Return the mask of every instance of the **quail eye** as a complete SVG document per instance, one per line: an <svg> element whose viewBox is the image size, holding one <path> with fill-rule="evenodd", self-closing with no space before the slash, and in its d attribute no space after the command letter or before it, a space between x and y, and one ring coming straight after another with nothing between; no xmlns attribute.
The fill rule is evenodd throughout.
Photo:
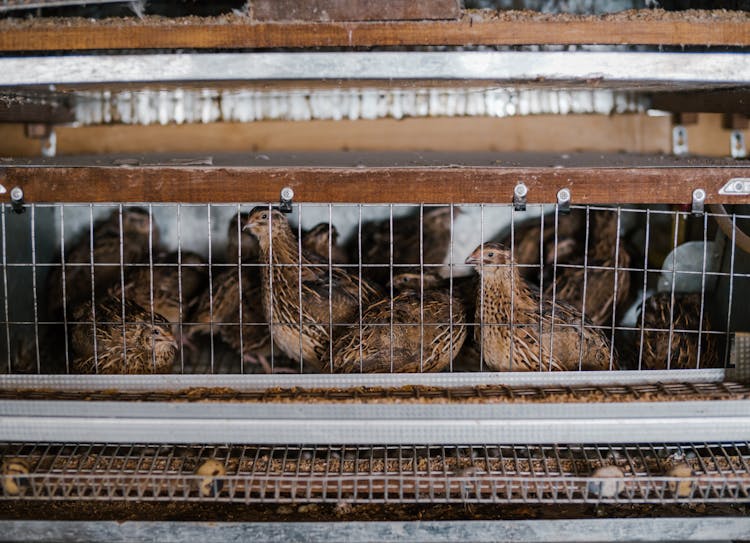
<svg viewBox="0 0 750 543"><path fill-rule="evenodd" d="M262 213L261 216L262 219L266 219L268 218L268 214L266 213Z"/></svg>
<svg viewBox="0 0 750 543"><path fill-rule="evenodd" d="M491 251L492 252L487 253L487 256L490 257L494 257L494 255L495 253Z"/></svg>

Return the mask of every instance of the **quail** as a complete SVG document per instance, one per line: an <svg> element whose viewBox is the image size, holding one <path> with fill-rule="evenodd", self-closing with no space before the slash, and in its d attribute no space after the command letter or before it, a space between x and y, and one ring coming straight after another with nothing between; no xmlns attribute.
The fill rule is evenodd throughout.
<svg viewBox="0 0 750 543"><path fill-rule="evenodd" d="M396 275L402 272L413 272L420 263L420 250L422 254L422 265L442 265L450 249L452 221L451 223L451 206L421 209L421 245L420 241L420 209L409 215L392 219L392 237L391 234L391 219L362 223L361 250L361 263L368 266L363 269L363 273L370 279L384 285L389 281L392 273ZM360 248L359 237L355 236L348 245L351 262L359 262ZM453 218L460 214L460 209L453 207ZM391 256L394 268L390 269Z"/></svg>
<svg viewBox="0 0 750 543"><path fill-rule="evenodd" d="M71 323L72 370L76 373L121 374L140 374L167 373L171 371L177 349L177 344L166 319L157 313L153 313L129 299L122 300L114 297L106 297L95 305L95 313L90 302L79 304L72 313L76 322Z"/></svg>
<svg viewBox="0 0 750 543"><path fill-rule="evenodd" d="M94 284L96 299L103 295L120 280L122 269L121 265L144 262L148 259L150 247L153 255L157 253L159 242L159 228L145 209L133 207L122 210L122 232L120 228L120 214L118 210L113 211L108 217L96 221L93 226L93 255L91 251L91 240L88 229L65 250L65 302L69 313L81 302L91 300L91 269L90 265L92 258L95 265ZM47 284L47 311L51 319L58 320L62 319L63 301L63 277L62 266L53 268L48 275Z"/></svg>
<svg viewBox="0 0 750 543"><path fill-rule="evenodd" d="M637 320L639 326L643 322L643 338L641 342L641 333L636 330L636 356L642 351L641 369L678 369L713 368L720 366L719 343L714 334L706 333L711 331L711 325L705 308L701 327L701 293L675 293L673 304L671 292L656 293L646 299L643 309ZM699 346L699 327L701 328L700 341L700 361L698 360Z"/></svg>
<svg viewBox="0 0 750 543"><path fill-rule="evenodd" d="M437 372L446 368L461 349L466 336L465 311L462 302L441 287L440 279L433 276L422 277L418 274L406 273L394 276L393 285L399 292L393 299L383 298L368 307L362 316L361 323L351 327L334 342L333 372ZM325 366L324 371L330 370L332 366Z"/></svg>
<svg viewBox="0 0 750 543"><path fill-rule="evenodd" d="M257 269L242 267L242 281L236 268L226 268L212 277L212 289L206 288L198 299L190 316L190 323L188 327L188 337L192 338L199 335L212 334L219 337L231 348L242 355L243 362L260 365L267 373L271 373L271 367L266 358L270 353L270 334L261 301L260 278Z"/></svg>
<svg viewBox="0 0 750 543"><path fill-rule="evenodd" d="M475 320L482 325L475 328L475 339L482 349L484 362L490 370L501 371L578 370L607 370L610 365L610 347L606 338L599 331L586 326L579 311L564 302L552 303L545 298L540 312L539 294L521 277L509 250L498 243L486 243L479 246L466 260L466 264L473 265L484 283L478 291ZM613 366L616 366L616 358L612 352Z"/></svg>
<svg viewBox="0 0 750 543"><path fill-rule="evenodd" d="M205 262L199 255L186 251L179 256L175 253L159 255L156 265L151 268L147 266L136 267L127 273L125 283L125 297L148 310L152 309L162 316L171 324L174 336L179 339L181 323L186 321L190 309L196 302L198 292L202 290L207 280L207 271ZM122 289L119 281L111 291L112 296L120 298Z"/></svg>
<svg viewBox="0 0 750 543"><path fill-rule="evenodd" d="M585 211L574 209L568 214L558 214L556 227L554 216L546 216L542 219L538 218L513 224L512 239L510 231L497 241L507 248L513 246L516 262L519 267L519 274L525 279L538 285L540 277L540 258L543 252L543 260L545 267L544 282L551 276L550 271L551 266L545 266L557 258L557 263L566 261L579 251L579 247L582 243L581 238L584 233L585 221ZM557 227L557 236L554 234Z"/></svg>
<svg viewBox="0 0 750 543"><path fill-rule="evenodd" d="M585 282L585 315L596 325L612 324L613 310L622 309L629 297L631 256L625 243L619 237L616 214L610 212L594 211L590 218L591 225L588 257L580 253L571 259L569 254L557 259L558 263L573 264L577 267L561 267L557 269L555 280L545 283L545 297L564 300L581 311Z"/></svg>
<svg viewBox="0 0 750 543"><path fill-rule="evenodd" d="M261 270L262 300L267 322L271 323L272 340L281 351L293 360L300 360L319 370L328 359L331 338L345 326L355 323L359 313L360 302L365 308L382 295L377 287L364 279L360 282L357 278L340 267L316 264L316 259L305 250L300 251L295 237L285 216L278 210L260 206L251 212L245 227L250 232L258 239L260 248L260 262L267 267Z"/></svg>
<svg viewBox="0 0 750 543"><path fill-rule="evenodd" d="M338 243L339 234L335 226L326 222L320 222L302 234L302 247L310 255L316 255L320 258L322 263L327 263L329 259L329 247L332 264L345 264L349 261L345 251Z"/></svg>

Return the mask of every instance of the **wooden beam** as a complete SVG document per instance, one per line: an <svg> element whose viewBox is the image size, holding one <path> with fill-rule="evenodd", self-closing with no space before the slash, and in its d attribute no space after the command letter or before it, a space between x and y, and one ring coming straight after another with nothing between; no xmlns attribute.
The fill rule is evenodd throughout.
<svg viewBox="0 0 750 543"><path fill-rule="evenodd" d="M0 23L0 51L36 51L130 49L279 48L399 46L410 45L501 45L546 44L623 44L750 46L750 15L742 12L691 12L690 17L678 12L627 12L598 16L553 15L530 12L500 12L468 11L459 20L449 21L323 22L258 22L247 17L231 16L196 19L169 19L158 17L92 20L79 18L60 20L34 19L28 20L6 19Z"/></svg>
<svg viewBox="0 0 750 543"><path fill-rule="evenodd" d="M46 103L39 101L27 100L26 98L9 95L0 96L0 122L5 123L40 123L47 124L70 123L75 121L75 114L68 104L62 104L55 102L50 102Z"/></svg>
<svg viewBox="0 0 750 543"><path fill-rule="evenodd" d="M651 108L678 113L687 113L691 112L704 113L727 113L750 114L750 92L747 88L739 89L683 92L666 92L653 94L651 98Z"/></svg>
<svg viewBox="0 0 750 543"><path fill-rule="evenodd" d="M25 202L174 202L199 203L278 202L281 189L287 186L294 188L296 202L332 203L512 203L515 184L523 182L528 186L528 203L554 203L559 188L571 189L573 204L655 203L690 204L694 189L701 188L707 192L706 203L750 203L750 196L721 196L718 191L732 178L750 178L750 165L741 161L731 161L690 159L683 162L669 157L625 157L614 155L582 156L555 160L547 155L519 156L515 160L486 160L492 153L462 157L445 157L443 162L421 154L321 154L258 158L253 165L237 157L227 160L178 158L158 163L140 158L115 159L114 166L85 165L70 159L60 164L9 165L0 171L0 181L7 189L17 186L23 189ZM112 160L98 157L98 164L113 164ZM1 201L10 201L6 191ZM560 166L561 161L571 165Z"/></svg>

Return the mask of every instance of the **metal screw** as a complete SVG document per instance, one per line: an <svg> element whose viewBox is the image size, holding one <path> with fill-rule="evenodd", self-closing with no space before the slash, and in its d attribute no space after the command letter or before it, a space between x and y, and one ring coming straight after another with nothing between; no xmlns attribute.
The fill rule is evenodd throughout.
<svg viewBox="0 0 750 543"><path fill-rule="evenodd" d="M22 202L24 197L24 193L22 189L19 187L15 187L11 189L10 193L10 197L13 202Z"/></svg>
<svg viewBox="0 0 750 543"><path fill-rule="evenodd" d="M10 190L11 205L14 212L20 214L25 212L24 204L24 194L23 190L19 187L15 187Z"/></svg>
<svg viewBox="0 0 750 543"><path fill-rule="evenodd" d="M514 195L513 199L514 209L517 211L526 211L526 197L528 190L525 184L521 182L517 184L514 188Z"/></svg>
<svg viewBox="0 0 750 543"><path fill-rule="evenodd" d="M285 201L289 201L293 200L294 196L294 192L292 188L290 187L285 187L281 189L280 195L281 199Z"/></svg>
<svg viewBox="0 0 750 543"><path fill-rule="evenodd" d="M570 212L571 191L567 188L563 188L558 191L557 195L557 199L558 207L559 211L566 214Z"/></svg>

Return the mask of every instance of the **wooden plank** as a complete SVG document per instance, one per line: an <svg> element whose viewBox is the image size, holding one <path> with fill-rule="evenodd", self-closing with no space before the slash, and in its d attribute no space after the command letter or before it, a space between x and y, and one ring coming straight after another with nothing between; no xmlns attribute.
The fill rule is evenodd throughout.
<svg viewBox="0 0 750 543"><path fill-rule="evenodd" d="M264 21L287 21L294 20L319 21L410 20L456 19L460 14L460 6L458 0L431 0L427 2L416 2L412 0L253 0L250 5L251 15L254 19Z"/></svg>
<svg viewBox="0 0 750 543"><path fill-rule="evenodd" d="M75 115L73 110L66 105L62 105L53 103L41 103L28 101L21 99L17 100L8 96L6 100L0 99L0 122L19 123L43 123L48 124L67 123L71 123L75 121Z"/></svg>
<svg viewBox="0 0 750 543"><path fill-rule="evenodd" d="M0 180L7 189L17 186L23 189L26 202L186 202L201 203L278 202L281 189L287 185L294 189L296 202L333 203L512 203L514 185L522 181L528 186L528 203L554 203L559 189L570 188L573 204L644 203L690 204L695 188L702 188L707 192L706 203L750 203L750 196L719 196L718 190L731 179L737 177L750 178L750 164L733 168L709 167L635 168L476 167L472 166L440 167L373 167L351 168L309 167L210 167L203 166L67 167L7 167ZM2 195L2 202L10 201L7 193Z"/></svg>
<svg viewBox="0 0 750 543"><path fill-rule="evenodd" d="M750 114L750 91L746 88L738 89L703 91L654 93L651 98L651 108L678 113L696 112L707 113L729 113Z"/></svg>
<svg viewBox="0 0 750 543"><path fill-rule="evenodd" d="M209 48L251 48L354 47L426 45L612 44L750 46L750 15L739 12L721 16L705 12L692 12L689 18L678 13L656 12L639 18L637 12L599 16L548 15L529 12L509 12L497 15L492 12L468 12L456 21L328 22L254 22L248 17L227 16L223 18L177 19L147 17L142 20L116 19L109 20L69 19L56 22L42 19L26 21L11 19L0 22L0 51L40 51L71 50Z"/></svg>
<svg viewBox="0 0 750 543"><path fill-rule="evenodd" d="M229 122L158 125L107 125L76 127L56 127L58 155L102 154L116 150L121 153L142 153L149 152L172 153L183 152L212 154L218 149L228 152L276 152L292 149L300 151L329 151L347 149L366 151L427 150L451 152L472 151L527 151L538 149L562 153L585 149L597 152L623 152L657 153L671 150L669 116L633 115L536 115L496 118L492 117L463 117L387 119L347 122L328 120L299 122L293 121L270 121L246 123ZM38 141L26 140L19 125L0 125L0 156L35 156L40 154ZM728 154L728 149L717 122L718 135L704 138L706 145L698 145L696 138L706 116L701 116L699 127L690 127L690 149L697 154ZM716 149L707 145L716 145L718 136L724 145Z"/></svg>

